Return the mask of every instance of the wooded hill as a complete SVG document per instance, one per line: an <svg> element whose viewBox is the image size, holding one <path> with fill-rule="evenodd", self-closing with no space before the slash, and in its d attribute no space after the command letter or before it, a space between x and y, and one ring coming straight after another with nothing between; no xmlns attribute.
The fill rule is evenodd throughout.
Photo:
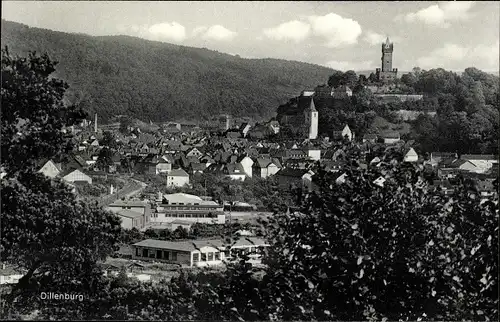
<svg viewBox="0 0 500 322"><path fill-rule="evenodd" d="M101 121L108 121L113 115L126 114L145 121L165 121L183 118L202 120L224 112L236 116L250 116L259 119L274 116L276 107L306 88L313 88L322 80L327 79L333 70L322 66L299 62L274 59L246 59L206 49L181 46L126 36L106 36L98 37L60 32L31 27L18 23L2 20L1 46L7 46L11 53L26 56L29 50L48 54L50 58L59 62L55 76L64 80L70 85L68 100L81 103L90 114L97 112Z"/></svg>

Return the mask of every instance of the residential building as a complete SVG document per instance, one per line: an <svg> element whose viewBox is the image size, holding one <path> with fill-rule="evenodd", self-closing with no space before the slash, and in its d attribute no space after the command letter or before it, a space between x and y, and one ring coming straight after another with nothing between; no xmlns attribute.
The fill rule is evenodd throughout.
<svg viewBox="0 0 500 322"><path fill-rule="evenodd" d="M61 164L56 164L54 161L50 160L44 164L38 172L42 173L46 176L50 178L54 178L59 175L62 171L61 168Z"/></svg>
<svg viewBox="0 0 500 322"><path fill-rule="evenodd" d="M351 89L347 86L345 85L341 85L333 89L332 94L332 96L336 99L345 99L351 97L353 93Z"/></svg>
<svg viewBox="0 0 500 322"><path fill-rule="evenodd" d="M350 141L352 141L354 138L354 134L351 130L347 124L342 128L342 130L333 131L333 133L332 134L334 139L341 140L345 138L346 138Z"/></svg>
<svg viewBox="0 0 500 322"><path fill-rule="evenodd" d="M406 162L417 162L418 160L418 155L413 148L411 148L405 153L403 161Z"/></svg>
<svg viewBox="0 0 500 322"><path fill-rule="evenodd" d="M187 185L189 185L189 176L187 172L182 169L174 169L167 173L167 186L171 187L176 186L181 187Z"/></svg>
<svg viewBox="0 0 500 322"><path fill-rule="evenodd" d="M381 135L381 139L382 138L384 143L387 144L392 144L400 141L400 136L399 132L394 131L392 132L387 132Z"/></svg>
<svg viewBox="0 0 500 322"><path fill-rule="evenodd" d="M253 165L253 172L256 177L265 178L274 175L279 171L281 167L279 166L269 158L257 158Z"/></svg>
<svg viewBox="0 0 500 322"><path fill-rule="evenodd" d="M278 134L280 130L280 127L279 122L274 120L269 123L269 126L273 134Z"/></svg>
<svg viewBox="0 0 500 322"><path fill-rule="evenodd" d="M377 135L373 134L365 134L363 137L362 142L365 143L365 142L376 143L377 139Z"/></svg>
<svg viewBox="0 0 500 322"><path fill-rule="evenodd" d="M309 191L312 189L312 177L315 173L311 171L306 169L296 169L284 168L279 171L276 175L277 179L278 179L278 183L281 187L286 188L293 186L305 189Z"/></svg>
<svg viewBox="0 0 500 322"><path fill-rule="evenodd" d="M250 178L252 178L253 173L252 169L253 171L252 165L253 167L254 162L250 157L246 156L242 157L239 162L243 168L244 171L246 175Z"/></svg>
<svg viewBox="0 0 500 322"><path fill-rule="evenodd" d="M92 184L92 178L79 170L74 170L61 178L65 181L71 183L85 183Z"/></svg>
<svg viewBox="0 0 500 322"><path fill-rule="evenodd" d="M245 170L241 164L237 163L232 163L234 164L228 164L224 166L223 173L228 177L234 180L237 180L244 181L246 177L246 173Z"/></svg>

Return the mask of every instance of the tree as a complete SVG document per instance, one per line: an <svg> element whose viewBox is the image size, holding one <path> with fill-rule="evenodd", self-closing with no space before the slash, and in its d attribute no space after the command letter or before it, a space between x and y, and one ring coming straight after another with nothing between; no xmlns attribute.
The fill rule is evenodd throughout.
<svg viewBox="0 0 500 322"><path fill-rule="evenodd" d="M370 105L374 98L373 94L369 88L367 88L361 87L354 91L352 97L353 103L357 112L364 112L368 110Z"/></svg>
<svg viewBox="0 0 500 322"><path fill-rule="evenodd" d="M471 94L473 102L473 105L470 109L469 114L471 114L477 110L477 109L485 106L485 97L483 92L483 88L481 82L482 81L474 81L474 82L471 89Z"/></svg>
<svg viewBox="0 0 500 322"><path fill-rule="evenodd" d="M16 307L33 310L44 305L39 298L40 292L76 292L88 295L98 289L103 277L97 262L113 252L120 235L120 219L115 215L105 211L96 205L89 205L77 199L66 184L59 179L50 179L37 172L36 164L40 162L40 158L54 158L64 154L64 149L57 144L64 145L66 138L62 137L61 130L63 124L76 123L81 115L75 108L64 106L62 99L67 85L61 80L47 78L54 70L54 64L47 55L39 56L31 52L28 58L12 58L5 49L2 53L2 152L8 152L11 157L2 159L2 165L6 167L8 175L1 179L2 222L1 231L1 261L8 263L15 263L25 274L5 298L9 309ZM16 132L22 131L21 138Z"/></svg>
<svg viewBox="0 0 500 322"><path fill-rule="evenodd" d="M106 171L110 165L113 165L114 163L112 159L113 155L113 152L107 147L103 147L99 152L98 158L96 162L96 164L101 170Z"/></svg>
<svg viewBox="0 0 500 322"><path fill-rule="evenodd" d="M48 77L54 72L57 63L50 60L47 55L37 56L35 52L30 52L27 58L14 57L10 55L6 47L2 52L2 86L1 90L2 106L0 113L1 121L1 150L3 157L0 162L9 177L15 176L18 172L38 167L37 160L51 158L56 158L71 150L71 138L63 135L62 126L75 124L86 115L76 106L66 106L63 102L64 91L69 87L64 81Z"/></svg>
<svg viewBox="0 0 500 322"><path fill-rule="evenodd" d="M186 239L189 237L189 233L184 227L180 226L173 231L173 238L176 239Z"/></svg>
<svg viewBox="0 0 500 322"><path fill-rule="evenodd" d="M332 87L337 87L342 84L344 84L344 80L345 80L343 72L335 70L331 76L329 78L327 84Z"/></svg>
<svg viewBox="0 0 500 322"><path fill-rule="evenodd" d="M361 74L360 76L359 74L358 84L362 85L366 85L368 81L368 79L365 75Z"/></svg>
<svg viewBox="0 0 500 322"><path fill-rule="evenodd" d="M100 142L100 145L103 146L107 147L111 149L116 149L117 147L116 137L113 132L108 131L104 131L103 136L103 137Z"/></svg>
<svg viewBox="0 0 500 322"><path fill-rule="evenodd" d="M343 76L343 84L349 86L349 87L353 87L357 84L358 80L358 77L356 73L352 70L349 70L345 72Z"/></svg>
<svg viewBox="0 0 500 322"><path fill-rule="evenodd" d="M40 290L77 290L82 293L95 291L102 274L96 263L98 260L102 260L116 249L115 245L119 240L120 220L116 215L106 212L96 206L86 204L82 201L77 201L75 196L63 182L49 180L41 174L22 174L16 179L2 180L2 225L1 230L2 262L14 262L27 272L11 293L12 300L21 295L38 296ZM23 297L22 303L26 303L30 297ZM29 290L36 293L25 293Z"/></svg>
<svg viewBox="0 0 500 322"><path fill-rule="evenodd" d="M371 72L373 73L370 73L368 80L372 83L376 83L378 81L375 73Z"/></svg>
<svg viewBox="0 0 500 322"><path fill-rule="evenodd" d="M131 117L127 116L124 116L120 118L120 126L119 131L123 134L129 134L129 127L133 126L133 120Z"/></svg>
<svg viewBox="0 0 500 322"><path fill-rule="evenodd" d="M496 292L498 281L498 238L496 232L498 213L496 206L497 199L480 204L477 191L471 191L462 184L451 198L426 185L419 170L412 166L384 166L380 169L361 170L354 164L344 170L348 179L338 190L332 174L322 172L318 174L319 191L307 197L299 212L274 216L267 225L266 235L271 245L266 262L269 266L263 281L268 287L263 300L269 313L277 313L278 319L323 320L381 320L454 319L498 319L498 298ZM382 188L372 182L383 173L388 180ZM391 160L392 156L386 154L384 160Z"/></svg>
<svg viewBox="0 0 500 322"><path fill-rule="evenodd" d="M417 81L417 77L412 73L406 73L401 76L401 82L407 86L412 87L412 89L415 85Z"/></svg>

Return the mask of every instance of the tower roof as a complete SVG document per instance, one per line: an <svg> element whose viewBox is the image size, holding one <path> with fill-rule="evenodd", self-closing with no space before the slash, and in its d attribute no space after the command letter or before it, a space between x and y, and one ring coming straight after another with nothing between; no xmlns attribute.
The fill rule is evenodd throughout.
<svg viewBox="0 0 500 322"><path fill-rule="evenodd" d="M317 111L315 107L314 100L311 96L311 98L310 105L308 110L311 111Z"/></svg>
<svg viewBox="0 0 500 322"><path fill-rule="evenodd" d="M386 42L384 43L389 44L390 44L389 38L387 35Z"/></svg>

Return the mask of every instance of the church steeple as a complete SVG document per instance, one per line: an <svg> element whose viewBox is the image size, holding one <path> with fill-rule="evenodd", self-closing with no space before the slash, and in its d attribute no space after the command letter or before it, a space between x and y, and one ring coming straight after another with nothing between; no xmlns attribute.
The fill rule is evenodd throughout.
<svg viewBox="0 0 500 322"><path fill-rule="evenodd" d="M309 107L309 111L317 111L315 107L314 100L311 96L310 106Z"/></svg>

